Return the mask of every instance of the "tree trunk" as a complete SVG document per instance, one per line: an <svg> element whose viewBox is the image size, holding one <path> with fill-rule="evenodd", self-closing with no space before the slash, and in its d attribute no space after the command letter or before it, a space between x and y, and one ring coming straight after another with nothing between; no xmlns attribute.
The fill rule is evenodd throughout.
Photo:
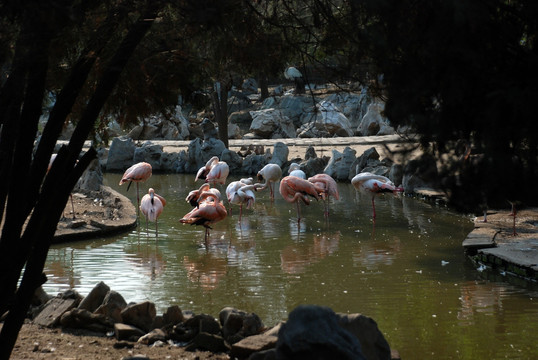
<svg viewBox="0 0 538 360"><path fill-rule="evenodd" d="M214 90L212 94L212 99L215 118L217 122L218 126L218 134L219 138L224 144L227 149L229 147L228 136L228 117L227 110L228 92L232 85L228 82L221 82L217 81L214 85Z"/></svg>
<svg viewBox="0 0 538 360"><path fill-rule="evenodd" d="M21 131L16 143L12 164L2 163L11 174L20 169L23 173L18 176L23 177L30 172L42 173L42 177L28 180L37 182L37 191L20 197L26 182L22 181L11 185L7 198L8 204L5 213L5 219L0 240L0 310L10 309L0 333L0 360L9 358L28 309L34 291L43 281L42 273L49 247L64 206L72 189L89 163L97 155L93 148L84 155L76 166L76 161L101 109L118 80L120 74L134 50L151 26L161 4L156 1L149 1L146 10L137 22L132 25L124 39L107 65L99 82L74 132L68 145L61 150L47 176L40 169L46 169L52 152L50 145L55 143L58 136L56 119L62 125L77 95L67 91L64 100L55 110L59 113L51 114L52 121L49 130L55 137L43 137L44 145L39 147L39 160L34 158L34 164L39 161L39 168L28 168L31 161L25 161L31 152L35 131ZM29 74L35 73L38 86L33 87L34 83L28 81L23 108L20 117L27 117L27 130L32 130L39 119L35 104L40 104L44 91L39 88L39 76L43 76L43 65L28 69ZM94 60L80 62L81 68L74 67L71 81L64 89L77 90L84 80ZM34 209L23 233L22 226L27 217L27 212ZM26 266L21 284L16 288L23 265ZM48 59L48 52L44 49L41 59ZM4 126L2 137L10 135L4 132ZM21 160L18 169L16 160Z"/></svg>
<svg viewBox="0 0 538 360"><path fill-rule="evenodd" d="M268 83L267 78L264 74L261 74L259 78L259 84L261 96L261 98L260 98L262 101L269 97Z"/></svg>

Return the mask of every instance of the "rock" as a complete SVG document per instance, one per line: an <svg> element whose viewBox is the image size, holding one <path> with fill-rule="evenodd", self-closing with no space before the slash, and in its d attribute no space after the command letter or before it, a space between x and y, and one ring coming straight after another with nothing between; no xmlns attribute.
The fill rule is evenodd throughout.
<svg viewBox="0 0 538 360"><path fill-rule="evenodd" d="M119 137L113 139L109 149L108 157L106 167L106 171L124 171L133 164L133 159L136 146L131 138L125 137Z"/></svg>
<svg viewBox="0 0 538 360"><path fill-rule="evenodd" d="M218 138L218 134L215 125L207 118L206 118L202 121L201 125L203 133L203 140L206 141L212 139L216 139Z"/></svg>
<svg viewBox="0 0 538 360"><path fill-rule="evenodd" d="M336 135L341 136L353 136L353 131L350 122L344 114L340 112L338 108L330 101L325 100L317 105L318 111L313 119L315 125L318 130L325 130L332 136Z"/></svg>
<svg viewBox="0 0 538 360"><path fill-rule="evenodd" d="M216 138L209 138L211 139L204 140L200 148L201 156L203 160L203 165L210 159L214 156L221 157L222 153L226 148L223 142Z"/></svg>
<svg viewBox="0 0 538 360"><path fill-rule="evenodd" d="M295 127L290 118L282 114L281 110L273 109L264 109L266 110L252 111L250 113L253 119L249 131L262 138L291 138L295 137Z"/></svg>
<svg viewBox="0 0 538 360"><path fill-rule="evenodd" d="M231 344L232 344L248 336L259 334L264 326L261 320L255 313L249 313L233 308L227 307L220 311L219 315L219 319L222 326L222 333L224 338Z"/></svg>
<svg viewBox="0 0 538 360"><path fill-rule="evenodd" d="M300 96L284 95L280 100L279 106L276 110L282 113L283 116L287 116L292 122L294 124L295 128L299 128L302 124L308 122L311 112L307 112L306 109L312 109L317 99L313 99L309 96Z"/></svg>
<svg viewBox="0 0 538 360"><path fill-rule="evenodd" d="M266 157L263 155L259 155L251 154L246 157L243 160L241 171L242 174L252 175L256 175L258 171L264 167L268 163Z"/></svg>
<svg viewBox="0 0 538 360"><path fill-rule="evenodd" d="M198 333L203 332L211 334L217 335L221 333L221 327L218 321L213 317L209 315L205 314L200 314L188 318L185 322L178 324L174 327L173 332L171 335L175 340L182 341L191 341Z"/></svg>
<svg viewBox="0 0 538 360"><path fill-rule="evenodd" d="M231 345L231 356L241 359L249 357L251 354L270 349L275 349L278 338L276 335L259 334L247 337Z"/></svg>
<svg viewBox="0 0 538 360"><path fill-rule="evenodd" d="M396 186L398 186L402 184L403 176L403 166L400 164L393 164L390 169L388 177Z"/></svg>
<svg viewBox="0 0 538 360"><path fill-rule="evenodd" d="M371 102L371 99L366 88L363 88L360 94L345 92L330 94L325 100L335 104L340 110L349 120L352 129L356 129L367 112L368 106Z"/></svg>
<svg viewBox="0 0 538 360"><path fill-rule="evenodd" d="M289 149L287 145L282 142L276 142L273 147L273 154L270 163L276 164L282 167L283 164L287 162L289 153Z"/></svg>
<svg viewBox="0 0 538 360"><path fill-rule="evenodd" d="M361 350L361 346L357 338L339 325L339 318L330 308L326 307L311 305L301 305L294 309L289 315L288 321L282 326L279 332L276 350L277 358L282 360L291 359L337 359L362 360L366 359Z"/></svg>
<svg viewBox="0 0 538 360"><path fill-rule="evenodd" d="M350 167L348 179L350 180L356 175L361 172L363 172L364 168L372 164L372 161L379 161L380 156L375 147L371 147L365 151L352 163Z"/></svg>
<svg viewBox="0 0 538 360"><path fill-rule="evenodd" d="M135 149L133 159L133 163L145 162L149 163L152 167L152 171L159 171L161 168L161 157L163 153L163 145L155 144L150 141L146 141L141 147Z"/></svg>
<svg viewBox="0 0 538 360"><path fill-rule="evenodd" d="M205 351L209 351L215 353L224 352L229 351L229 348L222 337L218 335L204 332L199 332L185 348L185 350L189 351L200 350Z"/></svg>
<svg viewBox="0 0 538 360"><path fill-rule="evenodd" d="M137 327L147 332L151 330L151 326L156 315L155 303L146 301L144 302L135 304L128 306L121 312L121 316L124 323L132 325Z"/></svg>
<svg viewBox="0 0 538 360"><path fill-rule="evenodd" d="M247 78L249 79L245 79L242 84L242 90L245 95L256 94L258 91L258 84L256 80L252 78Z"/></svg>
<svg viewBox="0 0 538 360"><path fill-rule="evenodd" d="M163 315L163 324L166 326L171 325L175 325L184 321L185 319L181 310L178 305L175 305L168 307L166 311Z"/></svg>
<svg viewBox="0 0 538 360"><path fill-rule="evenodd" d="M145 335L145 332L138 328L134 326L128 324L120 323L114 323L114 330L115 336L117 340L122 340L137 341L141 336Z"/></svg>
<svg viewBox="0 0 538 360"><path fill-rule="evenodd" d="M93 312L102 304L105 297L110 290L109 286L102 282L98 282L86 297L79 303L78 309L85 310L89 310L87 311Z"/></svg>
<svg viewBox="0 0 538 360"><path fill-rule="evenodd" d="M350 169L352 165L356 159L355 154L357 152L349 147L345 147L343 154L334 149L332 151L332 156L328 163L323 172L328 175L332 177L336 180L349 180Z"/></svg>
<svg viewBox="0 0 538 360"><path fill-rule="evenodd" d="M438 182L439 180L436 161L433 156L425 154L419 158L409 161L404 167L403 171L402 184L407 194L413 193L417 189L422 189L426 188L431 189L435 189L439 188Z"/></svg>
<svg viewBox="0 0 538 360"><path fill-rule="evenodd" d="M180 156L179 154L174 152L170 153L166 152L161 153L160 164L160 170L162 171L171 172L175 172L179 165L180 160Z"/></svg>
<svg viewBox="0 0 538 360"><path fill-rule="evenodd" d="M307 160L317 158L317 155L315 150L313 146L310 145L307 149L305 153L305 160Z"/></svg>
<svg viewBox="0 0 538 360"><path fill-rule="evenodd" d="M317 158L311 158L301 164L301 168L305 173L307 177L311 177L317 174L322 173L327 166L329 161L328 157L319 158L315 157Z"/></svg>
<svg viewBox="0 0 538 360"><path fill-rule="evenodd" d="M378 134L383 126L383 135L394 134L394 130L390 126L388 119L381 115L384 110L384 103L380 102L374 102L369 105L367 113L364 116L357 128L357 134L364 136L371 136L378 135Z"/></svg>
<svg viewBox="0 0 538 360"><path fill-rule="evenodd" d="M62 315L66 312L74 308L79 304L81 299L80 296L66 297L65 293L49 300L45 305L41 312L37 315L33 321L37 324L46 327L53 327L59 324Z"/></svg>
<svg viewBox="0 0 538 360"><path fill-rule="evenodd" d="M157 341L166 341L166 335L163 330L159 329L153 329L153 330L146 334L140 337L137 342L143 344L150 345L156 342Z"/></svg>
<svg viewBox="0 0 538 360"><path fill-rule="evenodd" d="M73 328L81 328L104 333L114 327L113 322L107 319L104 315L100 314L94 314L89 311L85 309L76 308L66 312L61 316L60 323L62 327Z"/></svg>
<svg viewBox="0 0 538 360"><path fill-rule="evenodd" d="M82 190L93 191L99 191L101 186L103 183L103 173L99 164L99 160L95 159L90 164L84 172L78 181L74 189L76 191Z"/></svg>
<svg viewBox="0 0 538 360"><path fill-rule="evenodd" d="M123 321L121 313L127 306L127 304L122 295L115 291L111 289L107 294L103 300L102 304L93 312L99 314L103 314L114 322L121 322Z"/></svg>
<svg viewBox="0 0 538 360"><path fill-rule="evenodd" d="M389 345L385 338L379 329L376 322L372 318L359 314L337 314L339 321L339 325L357 337L361 345L362 351L365 357L369 360L374 360L391 359L391 350Z"/></svg>
<svg viewBox="0 0 538 360"><path fill-rule="evenodd" d="M236 152L228 149L224 149L220 157L220 160L225 162L228 164L230 173L232 174L236 174L240 172L242 167L243 162L243 158Z"/></svg>
<svg viewBox="0 0 538 360"><path fill-rule="evenodd" d="M250 125L252 121L252 117L249 110L241 110L243 111L239 111L231 113L229 117L229 125L237 125L242 133L245 133L249 131Z"/></svg>

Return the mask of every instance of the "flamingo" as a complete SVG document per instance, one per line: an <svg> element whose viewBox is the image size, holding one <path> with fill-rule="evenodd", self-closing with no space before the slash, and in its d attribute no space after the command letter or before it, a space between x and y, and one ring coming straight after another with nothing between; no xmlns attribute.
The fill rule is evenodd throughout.
<svg viewBox="0 0 538 360"><path fill-rule="evenodd" d="M118 185L121 185L126 182L129 182L127 189L127 192L134 181L137 186L137 217L140 218L140 207L139 186L139 182L144 182L151 177L152 173L152 167L149 163L145 162L140 162L135 164L126 170L121 179Z"/></svg>
<svg viewBox="0 0 538 360"><path fill-rule="evenodd" d="M339 194L336 182L331 176L323 173L321 174L317 174L312 177L308 178L308 181L317 185L324 190L320 194L321 198L326 201L325 204L325 216L329 216L329 197L332 196L337 200L339 200Z"/></svg>
<svg viewBox="0 0 538 360"><path fill-rule="evenodd" d="M371 197L373 212L373 216L374 222L376 217L375 206L375 195L386 192L402 192L405 190L401 187L396 187L386 176L376 175L368 172L364 172L356 175L351 181L352 185L358 190L366 194L369 194Z"/></svg>
<svg viewBox="0 0 538 360"><path fill-rule="evenodd" d="M290 176L293 176L301 178L306 180L306 175L303 170L300 169L300 165L296 163L291 163L288 170Z"/></svg>
<svg viewBox="0 0 538 360"><path fill-rule="evenodd" d="M153 188L149 188L148 193L142 197L140 205L140 210L144 215L146 219L146 231L148 234L148 221L154 221L156 225L156 238L158 235L158 218L161 214L165 205L166 205L166 200L161 196L155 193Z"/></svg>
<svg viewBox="0 0 538 360"><path fill-rule="evenodd" d="M210 183L216 183L225 184L226 179L229 174L229 167L227 163L223 161L219 161L219 157L214 156L207 162L205 166L199 169L195 178L195 182L199 179L205 179L205 182Z"/></svg>
<svg viewBox="0 0 538 360"><path fill-rule="evenodd" d="M212 229L210 225L222 220L227 217L227 212L218 195L214 192L208 191L204 191L200 196L200 200L199 207L193 209L179 220L182 224L201 225L205 227L205 243L207 249L208 243L209 229Z"/></svg>
<svg viewBox="0 0 538 360"><path fill-rule="evenodd" d="M257 190L262 190L269 186L270 192L270 196L271 200L274 200L274 194L273 187L272 183L278 182L282 176L282 171L281 167L277 164L267 164L257 173L257 177L259 181L265 180L263 186L257 188Z"/></svg>
<svg viewBox="0 0 538 360"><path fill-rule="evenodd" d="M247 209L251 209L255 202L255 196L253 191L256 191L259 184L252 184L252 178L242 179L238 181L231 182L226 189L226 193L229 204L235 204L240 206L240 210L239 221L241 221L243 204L246 204Z"/></svg>
<svg viewBox="0 0 538 360"><path fill-rule="evenodd" d="M48 165L47 172L48 174L48 170L49 172L51 168L53 163L56 158L57 154L52 154ZM74 203L72 193L70 193L70 198L72 206L73 220L77 219L76 218L75 214ZM78 160L77 161L78 163Z"/></svg>
<svg viewBox="0 0 538 360"><path fill-rule="evenodd" d="M210 185L206 183L204 183L199 189L190 191L188 195L185 200L192 206L194 207L198 207L198 201L199 199L201 194L205 191L211 190L210 189Z"/></svg>
<svg viewBox="0 0 538 360"><path fill-rule="evenodd" d="M281 180L279 189L280 193L285 200L290 203L297 203L297 209L298 221L300 221L301 217L300 207L299 200L303 201L306 205L310 205L310 200L307 196L309 195L313 197L317 200L319 200L319 193L323 191L319 186L299 177L289 175L285 177Z"/></svg>

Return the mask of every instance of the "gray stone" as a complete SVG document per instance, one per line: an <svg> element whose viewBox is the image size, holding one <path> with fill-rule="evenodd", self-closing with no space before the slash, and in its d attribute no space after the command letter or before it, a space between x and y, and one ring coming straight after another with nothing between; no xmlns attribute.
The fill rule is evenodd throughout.
<svg viewBox="0 0 538 360"><path fill-rule="evenodd" d="M385 338L379 329L376 322L372 318L359 314L337 314L339 321L339 325L357 337L361 345L362 351L365 357L369 360L387 360L391 358L391 350L389 345Z"/></svg>
<svg viewBox="0 0 538 360"><path fill-rule="evenodd" d="M402 184L407 194L412 193L419 188L437 189L439 187L438 183L439 179L437 168L436 161L431 155L424 155L419 158L411 160L404 166L403 173Z"/></svg>
<svg viewBox="0 0 538 360"><path fill-rule="evenodd" d="M74 190L99 191L101 186L103 183L103 173L100 165L99 160L95 159L90 164L84 172L78 181L76 186Z"/></svg>
<svg viewBox="0 0 538 360"><path fill-rule="evenodd" d="M332 177L336 180L349 180L350 169L352 165L356 159L355 154L357 152L349 147L345 147L343 153L338 152L337 150L333 149L332 156L323 172L328 175Z"/></svg>
<svg viewBox="0 0 538 360"><path fill-rule="evenodd" d="M258 171L264 167L268 163L266 158L264 155L260 155L250 154L243 160L241 171L242 174L252 175L256 175Z"/></svg>
<svg viewBox="0 0 538 360"><path fill-rule="evenodd" d="M131 138L125 137L119 137L113 139L109 149L108 157L106 167L107 171L124 171L133 164L133 159L136 146Z"/></svg>
<svg viewBox="0 0 538 360"><path fill-rule="evenodd" d="M62 327L73 328L81 328L103 333L114 327L113 323L102 314L94 314L87 310L78 308L76 308L66 312L61 316L60 323Z"/></svg>
<svg viewBox="0 0 538 360"><path fill-rule="evenodd" d="M264 326L261 320L255 313L249 313L233 308L227 307L220 311L219 315L219 319L222 326L222 332L223 336L228 342L232 344L248 336L259 334Z"/></svg>
<svg viewBox="0 0 538 360"><path fill-rule="evenodd" d="M168 307L166 311L163 315L163 322L165 326L170 325L174 325L183 322L185 319L181 310L178 305L175 305Z"/></svg>
<svg viewBox="0 0 538 360"><path fill-rule="evenodd" d="M115 336L117 340L124 340L137 341L141 336L145 335L145 332L138 328L134 326L128 324L120 323L115 323L114 326L114 330Z"/></svg>
<svg viewBox="0 0 538 360"><path fill-rule="evenodd" d="M161 157L163 153L163 145L155 144L150 141L146 141L141 147L135 149L133 160L134 163L145 162L149 163L152 167L153 171L157 171L161 169Z"/></svg>
<svg viewBox="0 0 538 360"><path fill-rule="evenodd" d="M53 298L47 302L42 310L36 317L33 321L35 324L40 325L46 327L53 327L59 324L62 315L66 312L76 307L79 303L80 299L67 298L63 298L59 296L54 298Z"/></svg>
<svg viewBox="0 0 538 360"><path fill-rule="evenodd" d="M156 315L155 303L146 301L144 302L135 304L128 306L121 312L121 316L124 323L132 325L137 327L147 332L151 330L151 326Z"/></svg>
<svg viewBox="0 0 538 360"><path fill-rule="evenodd" d="M240 172L242 167L243 159L237 152L229 150L230 149L224 149L220 157L220 160L225 162L228 164L229 168L231 174L235 174Z"/></svg>
<svg viewBox="0 0 538 360"><path fill-rule="evenodd" d="M153 330L146 334L140 337L137 342L143 344L150 345L156 342L157 341L166 341L166 335L163 330L159 329L153 329Z"/></svg>
<svg viewBox="0 0 538 360"><path fill-rule="evenodd" d="M289 315L288 321L282 326L279 332L276 349L277 355L277 359L317 359L362 360L366 359L361 350L361 344L355 336L340 326L337 315L328 307L309 305L301 305L294 309Z"/></svg>
<svg viewBox="0 0 538 360"><path fill-rule="evenodd" d="M127 304L122 295L115 291L111 289L106 295L102 303L93 313L102 314L109 318L114 322L121 322L123 321L121 313L127 306Z"/></svg>
<svg viewBox="0 0 538 360"><path fill-rule="evenodd" d="M251 354L262 351L275 348L277 343L278 337L274 335L259 334L247 337L231 345L231 356L242 359L250 356Z"/></svg>
<svg viewBox="0 0 538 360"><path fill-rule="evenodd" d="M289 149L287 145L282 142L276 142L274 145L273 150L273 154L270 163L276 164L282 167L283 164L287 162L289 153Z"/></svg>
<svg viewBox="0 0 538 360"><path fill-rule="evenodd" d="M99 282L81 302L78 307L80 309L84 309L93 312L102 304L105 297L110 290L109 286L103 282Z"/></svg>
<svg viewBox="0 0 538 360"><path fill-rule="evenodd" d="M225 352L229 350L229 348L222 337L216 334L208 333L204 332L200 332L192 339L191 343L184 348L188 351L200 350L205 351L209 351L214 353Z"/></svg>

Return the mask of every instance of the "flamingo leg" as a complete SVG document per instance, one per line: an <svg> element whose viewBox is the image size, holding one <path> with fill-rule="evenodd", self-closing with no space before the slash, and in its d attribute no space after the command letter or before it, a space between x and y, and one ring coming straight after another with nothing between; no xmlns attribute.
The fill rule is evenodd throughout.
<svg viewBox="0 0 538 360"><path fill-rule="evenodd" d="M158 222L156 218L156 240L158 237Z"/></svg>
<svg viewBox="0 0 538 360"><path fill-rule="evenodd" d="M269 182L270 194L270 199L273 200L274 200L274 196L272 184L273 183Z"/></svg>
<svg viewBox="0 0 538 360"><path fill-rule="evenodd" d="M375 204L375 199L376 198L372 197L372 201L373 215L373 219L377 218L376 217Z"/></svg>
<svg viewBox="0 0 538 360"><path fill-rule="evenodd" d="M136 182L137 190L137 218L138 222L140 218L140 203L139 190L139 186L138 182Z"/></svg>
<svg viewBox="0 0 538 360"><path fill-rule="evenodd" d="M242 209L243 205L241 202L240 207L239 221L238 219L239 223L240 222L242 217Z"/></svg>
<svg viewBox="0 0 538 360"><path fill-rule="evenodd" d="M297 200L296 202L297 208L298 222L300 222L301 217L301 213L299 201Z"/></svg>

